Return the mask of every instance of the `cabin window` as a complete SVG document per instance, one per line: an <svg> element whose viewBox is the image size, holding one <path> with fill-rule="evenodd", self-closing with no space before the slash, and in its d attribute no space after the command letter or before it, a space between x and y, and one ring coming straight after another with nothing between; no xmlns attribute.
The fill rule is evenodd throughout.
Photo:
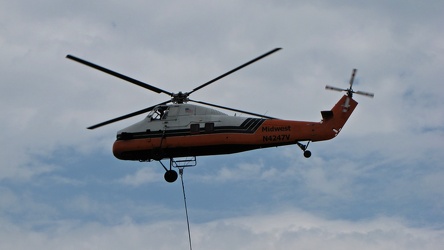
<svg viewBox="0 0 444 250"><path fill-rule="evenodd" d="M193 134L195 134L199 133L200 128L199 124L191 124L190 127L190 132Z"/></svg>
<svg viewBox="0 0 444 250"><path fill-rule="evenodd" d="M205 123L205 132L208 133L213 132L214 130L214 123Z"/></svg>

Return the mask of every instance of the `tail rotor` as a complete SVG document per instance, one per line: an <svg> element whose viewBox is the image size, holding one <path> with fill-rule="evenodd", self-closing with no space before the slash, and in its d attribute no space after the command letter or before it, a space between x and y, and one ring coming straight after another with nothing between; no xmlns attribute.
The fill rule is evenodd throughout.
<svg viewBox="0 0 444 250"><path fill-rule="evenodd" d="M353 94L356 94L365 96L373 98L374 96L374 94L369 92L359 91L354 91L352 87L353 87L353 85L357 69L353 69L349 84L350 85L349 88L345 89L326 85L325 89L330 90L342 92L342 91L346 92L347 97L343 106L344 106L344 112L348 110L350 100L353 96Z"/></svg>
<svg viewBox="0 0 444 250"><path fill-rule="evenodd" d="M369 92L359 91L354 91L352 87L353 87L353 85L357 69L353 69L350 81L349 83L350 87L347 89L340 88L327 85L325 88L325 89L337 91L343 92L342 91L346 92L347 96L351 98L352 98L354 93L361 95L367 96L373 98L374 96L374 94Z"/></svg>

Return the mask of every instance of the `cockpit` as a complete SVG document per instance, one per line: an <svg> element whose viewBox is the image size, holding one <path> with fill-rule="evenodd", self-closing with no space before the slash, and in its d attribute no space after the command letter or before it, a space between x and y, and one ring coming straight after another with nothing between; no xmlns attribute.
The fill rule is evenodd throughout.
<svg viewBox="0 0 444 250"><path fill-rule="evenodd" d="M166 119L168 115L169 107L167 106L158 106L151 110L147 116L151 121L156 120Z"/></svg>
<svg viewBox="0 0 444 250"><path fill-rule="evenodd" d="M162 105L154 107L148 114L147 117L150 121L171 120L175 120L179 117L191 116L200 115L204 116L215 115L221 115L226 116L226 114L216 110L204 107L194 105L186 104L182 104L178 105Z"/></svg>

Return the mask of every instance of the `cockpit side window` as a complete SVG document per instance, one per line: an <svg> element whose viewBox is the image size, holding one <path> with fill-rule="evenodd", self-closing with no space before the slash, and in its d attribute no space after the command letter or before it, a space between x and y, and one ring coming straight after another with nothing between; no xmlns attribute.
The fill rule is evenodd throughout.
<svg viewBox="0 0 444 250"><path fill-rule="evenodd" d="M164 110L163 114L160 116L162 120L167 118L168 116L169 110L167 109L165 110Z"/></svg>

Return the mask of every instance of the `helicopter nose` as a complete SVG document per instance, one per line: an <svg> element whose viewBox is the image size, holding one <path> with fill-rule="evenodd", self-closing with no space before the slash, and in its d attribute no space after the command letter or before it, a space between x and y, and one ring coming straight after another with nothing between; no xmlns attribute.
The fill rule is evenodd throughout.
<svg viewBox="0 0 444 250"><path fill-rule="evenodd" d="M123 157L124 153L121 148L120 146L119 148L118 141L117 141L113 143L113 147L112 152L113 150L113 154L117 159L124 160L125 160L125 157Z"/></svg>

